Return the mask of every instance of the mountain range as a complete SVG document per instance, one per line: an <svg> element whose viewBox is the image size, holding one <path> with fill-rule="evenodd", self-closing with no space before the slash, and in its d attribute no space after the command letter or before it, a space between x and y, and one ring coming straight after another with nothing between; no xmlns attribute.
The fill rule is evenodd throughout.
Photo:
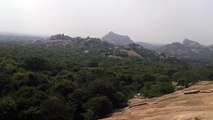
<svg viewBox="0 0 213 120"><path fill-rule="evenodd" d="M151 60L149 59L156 60L159 58L159 55L156 55L155 52L150 50L146 49L139 45L134 43L135 42L131 41L127 45L127 41L128 40L124 39L129 37L125 37L112 33L112 32L108 34L112 34L117 35L117 37L113 37L114 40L118 39L120 40L118 41L122 42L123 40L126 41L125 45L121 45L113 44L109 42L102 40L98 38L89 38L91 37L83 38L79 37L75 38L73 38L63 34L60 34L54 35L47 39L43 40L39 40L33 41L33 44L42 45L49 46L47 47L61 46L66 47L70 49L72 49L72 51L84 52L86 54L92 53L96 53L97 55L101 55L109 57L117 58L136 57L140 59L147 60ZM120 37L123 39L119 39Z"/></svg>
<svg viewBox="0 0 213 120"><path fill-rule="evenodd" d="M175 42L170 44L159 46L161 45L156 45L148 43L142 42L137 42L134 44L137 44L143 47L143 48L151 50L161 54L166 54L167 58L169 56L178 58L183 59L192 60L209 62L213 61L213 45L207 46L201 44L195 41L187 39L184 39L182 43L178 42ZM134 43L131 39L127 36L121 35L116 34L116 33L111 32L102 38L102 40L117 45L126 45Z"/></svg>
<svg viewBox="0 0 213 120"><path fill-rule="evenodd" d="M42 45L54 47L55 46L61 46L65 47L70 48L74 51L79 51L87 53L94 53L99 54L110 57L128 57L132 56L148 60L152 59L156 60L161 59L173 58L189 60L194 60L199 62L212 63L213 59L213 45L207 46L201 44L195 41L187 39L184 39L182 43L178 42L175 42L170 44L159 46L161 45L154 45L149 43L141 42L134 42L129 36L125 35L120 35L113 32L110 32L107 34L102 38L101 39L97 38L89 38L91 37L83 38L79 37L73 38L69 36L62 34L53 35L48 38L43 38L28 36L22 36L0 35L1 41L6 39L10 41L19 41L19 39L25 40L32 41L33 44L37 44Z"/></svg>

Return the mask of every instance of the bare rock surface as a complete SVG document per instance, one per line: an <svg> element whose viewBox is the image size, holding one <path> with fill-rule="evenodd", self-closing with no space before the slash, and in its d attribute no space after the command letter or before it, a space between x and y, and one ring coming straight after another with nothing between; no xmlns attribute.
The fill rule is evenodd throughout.
<svg viewBox="0 0 213 120"><path fill-rule="evenodd" d="M104 119L107 120L193 120L197 119L202 120L213 120L213 82L204 81L196 84L188 88L174 92L174 93L166 95L161 97L150 99L146 99L134 98L130 100L129 101L129 106L123 109L113 113L106 118ZM190 93L191 92L194 94L185 94L186 92Z"/></svg>

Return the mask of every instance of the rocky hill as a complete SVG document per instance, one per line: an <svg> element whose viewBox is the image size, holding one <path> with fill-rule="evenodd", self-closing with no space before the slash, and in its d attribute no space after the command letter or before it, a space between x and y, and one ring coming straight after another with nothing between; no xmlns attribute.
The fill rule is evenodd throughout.
<svg viewBox="0 0 213 120"><path fill-rule="evenodd" d="M205 47L206 46L202 45L199 43L198 42L187 39L184 39L182 43L185 47L192 48L200 48L200 49Z"/></svg>
<svg viewBox="0 0 213 120"><path fill-rule="evenodd" d="M176 42L175 42L171 44L166 45L159 48L158 51L165 52L165 53L178 55L193 53L199 53L206 48L205 46L200 44L200 43L190 40L186 39L184 39L182 43Z"/></svg>
<svg viewBox="0 0 213 120"><path fill-rule="evenodd" d="M112 44L117 45L128 45L132 43L134 43L130 38L129 36L120 35L113 32L110 32L101 39L104 41L106 41Z"/></svg>
<svg viewBox="0 0 213 120"><path fill-rule="evenodd" d="M171 56L175 56L180 58L189 59L205 61L212 61L213 59L213 51L211 46L206 46L202 45L199 43L198 42L187 39L186 39L181 43L177 42L160 47L157 51L162 52L166 54Z"/></svg>
<svg viewBox="0 0 213 120"><path fill-rule="evenodd" d="M71 49L73 50L71 51L82 51L80 52L88 51L85 53L96 52L106 52L111 49L115 46L107 42L101 40L97 38L89 38L91 37L83 38L79 37L73 38L67 35L61 34L56 34L58 35L54 35L50 36L50 38L43 40L39 40L33 41L33 44L49 46L47 47L59 47L57 46L65 47Z"/></svg>
<svg viewBox="0 0 213 120"><path fill-rule="evenodd" d="M208 46L208 47L213 53L213 45L209 45L211 46Z"/></svg>
<svg viewBox="0 0 213 120"><path fill-rule="evenodd" d="M140 45L135 43L131 43L127 45L115 45L110 43L106 41L104 41L98 38L89 38L91 37L83 38L79 37L73 38L69 36L62 34L56 34L58 35L54 35L47 39L43 40L36 40L31 43L35 45L40 45L50 47L56 47L54 48L60 47L64 47L68 49L66 50L72 51L79 54L83 54L100 55L106 57L114 58L118 59L123 58L134 57L140 59L144 61L161 62L163 61L166 62L174 64L179 63L183 64L186 62L180 60L175 57L166 56L165 54L146 49Z"/></svg>
<svg viewBox="0 0 213 120"><path fill-rule="evenodd" d="M148 50L139 45L132 42L130 42L130 44L123 46L125 45L115 45L110 43L106 41L101 40L97 38L89 38L91 37L84 38L76 37L78 38L73 38L69 36L62 34L56 34L58 35L54 35L49 38L45 40L39 40L33 41L33 44L49 46L47 47L53 47L60 46L68 48L72 50L72 51L76 51L87 54L90 53L96 53L96 54L105 56L110 57L117 58L136 57L145 60L153 60L153 61L158 59L160 55L150 50ZM121 40L124 40L125 42L125 37Z"/></svg>

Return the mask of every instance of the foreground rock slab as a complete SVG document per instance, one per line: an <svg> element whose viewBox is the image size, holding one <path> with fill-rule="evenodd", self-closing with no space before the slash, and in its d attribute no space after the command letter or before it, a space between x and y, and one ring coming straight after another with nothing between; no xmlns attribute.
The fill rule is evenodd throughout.
<svg viewBox="0 0 213 120"><path fill-rule="evenodd" d="M129 106L121 110L116 111L110 115L106 118L103 119L106 120L213 120L213 82L204 81L196 84L188 88L174 92L174 93L166 95L161 97L150 99L146 99L134 98L129 101Z"/></svg>

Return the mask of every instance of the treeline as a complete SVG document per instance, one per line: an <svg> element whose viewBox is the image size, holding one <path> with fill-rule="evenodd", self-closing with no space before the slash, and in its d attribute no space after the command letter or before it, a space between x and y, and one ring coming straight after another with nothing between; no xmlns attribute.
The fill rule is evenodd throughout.
<svg viewBox="0 0 213 120"><path fill-rule="evenodd" d="M3 120L84 120L82 119L93 120L101 118L110 113L114 109L124 107L127 103L128 99L139 93L145 97L152 98L173 92L177 86L182 86L186 87L200 80L213 80L213 67L209 66L198 67L179 64L174 64L163 62L144 61L141 59L133 57L125 58L111 58L91 53L87 54L82 52L74 51L70 48L64 47L47 47L30 44L0 43L0 119Z"/></svg>

